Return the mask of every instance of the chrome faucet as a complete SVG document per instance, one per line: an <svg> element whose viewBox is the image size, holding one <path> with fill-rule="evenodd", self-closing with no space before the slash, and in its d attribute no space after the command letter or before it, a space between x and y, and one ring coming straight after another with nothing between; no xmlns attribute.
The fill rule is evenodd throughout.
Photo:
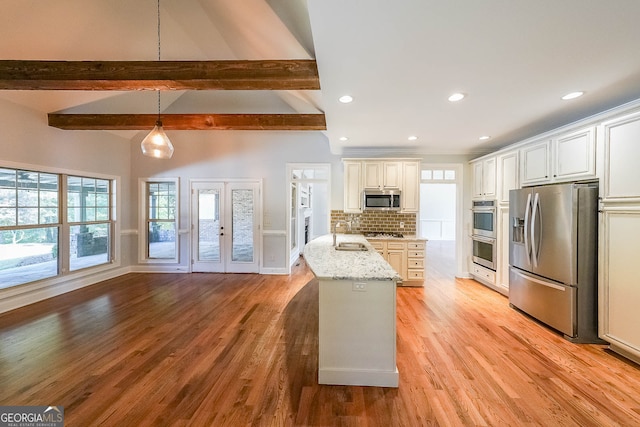
<svg viewBox="0 0 640 427"><path fill-rule="evenodd" d="M337 221L333 225L333 230L330 231L333 233L333 246L337 245L336 244L336 228L343 223L347 226L347 230L351 231L351 222Z"/></svg>

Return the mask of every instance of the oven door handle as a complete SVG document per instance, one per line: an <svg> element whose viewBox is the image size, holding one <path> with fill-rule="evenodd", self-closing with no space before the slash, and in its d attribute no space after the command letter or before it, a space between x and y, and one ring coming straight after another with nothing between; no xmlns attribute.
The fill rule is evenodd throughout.
<svg viewBox="0 0 640 427"><path fill-rule="evenodd" d="M495 239L484 236L476 235L472 235L472 240L476 240L481 242L491 244L495 244Z"/></svg>

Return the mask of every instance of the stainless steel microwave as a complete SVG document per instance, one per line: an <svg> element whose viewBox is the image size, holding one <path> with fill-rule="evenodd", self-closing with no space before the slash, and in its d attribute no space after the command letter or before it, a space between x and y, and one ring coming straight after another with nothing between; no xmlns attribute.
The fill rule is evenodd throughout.
<svg viewBox="0 0 640 427"><path fill-rule="evenodd" d="M401 206L401 190L365 190L363 193L363 209L366 210L400 211Z"/></svg>

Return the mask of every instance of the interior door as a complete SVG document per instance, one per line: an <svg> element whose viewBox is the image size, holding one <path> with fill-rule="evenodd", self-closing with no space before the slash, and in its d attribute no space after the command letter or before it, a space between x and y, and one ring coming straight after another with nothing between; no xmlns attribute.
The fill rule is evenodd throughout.
<svg viewBox="0 0 640 427"><path fill-rule="evenodd" d="M260 188L258 182L192 182L192 272L223 272L246 273L259 272L259 192Z"/></svg>

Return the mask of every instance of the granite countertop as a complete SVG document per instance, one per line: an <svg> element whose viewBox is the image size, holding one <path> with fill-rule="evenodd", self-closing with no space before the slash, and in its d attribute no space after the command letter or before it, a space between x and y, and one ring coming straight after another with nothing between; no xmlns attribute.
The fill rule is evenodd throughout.
<svg viewBox="0 0 640 427"><path fill-rule="evenodd" d="M331 234L318 237L306 244L303 251L304 258L316 277L320 279L345 280L389 280L398 281L402 279L398 274L371 245L363 235L353 234L337 234L337 243L344 242L357 242L365 244L369 249L368 251L338 251L333 246L333 239Z"/></svg>

